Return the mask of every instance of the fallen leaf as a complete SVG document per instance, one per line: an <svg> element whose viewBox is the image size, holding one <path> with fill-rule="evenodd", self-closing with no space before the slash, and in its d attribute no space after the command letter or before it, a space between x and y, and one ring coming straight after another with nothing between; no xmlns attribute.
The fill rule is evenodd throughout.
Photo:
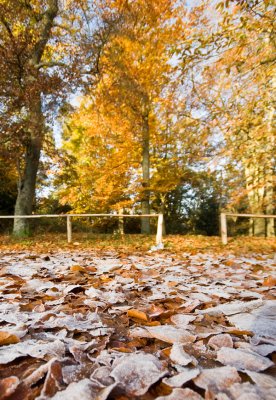
<svg viewBox="0 0 276 400"><path fill-rule="evenodd" d="M116 383L130 396L140 396L146 393L150 387L152 385L164 376L167 372L160 361L154 356L150 354L141 353L125 356L117 362L118 363L109 375L114 378Z"/></svg>
<svg viewBox="0 0 276 400"><path fill-rule="evenodd" d="M199 400L203 400L203 397L201 396L197 393L190 389L186 388L184 389L174 389L170 395L166 396L160 396L155 399L157 400Z"/></svg>
<svg viewBox="0 0 276 400"><path fill-rule="evenodd" d="M94 388L92 383L89 379L85 378L77 382L74 382L68 385L66 389L58 392L52 397L52 400L63 400L67 399L74 400L92 400L96 399L96 396Z"/></svg>
<svg viewBox="0 0 276 400"><path fill-rule="evenodd" d="M251 380L259 386L266 389L270 389L272 388L276 389L276 381L274 377L261 373L246 370L245 372L251 379Z"/></svg>
<svg viewBox="0 0 276 400"><path fill-rule="evenodd" d="M241 382L241 379L238 373L236 368L227 366L225 367L220 367L208 369L203 370L198 377L194 378L194 383L201 388L206 389L210 386L214 386L223 391L233 384L237 382Z"/></svg>
<svg viewBox="0 0 276 400"><path fill-rule="evenodd" d="M8 332L2 331L0 331L0 346L5 345L9 345L14 344L19 342L20 340L17 336Z"/></svg>
<svg viewBox="0 0 276 400"><path fill-rule="evenodd" d="M192 362L193 365L197 365L198 363L196 359L195 358L184 351L183 346L177 343L174 343L170 352L170 358L173 362L182 366L185 366Z"/></svg>
<svg viewBox="0 0 276 400"><path fill-rule="evenodd" d="M234 367L239 370L262 371L270 367L275 364L271 360L256 353L249 351L238 349L232 349L228 347L222 347L217 353L217 360L223 364L228 365Z"/></svg>
<svg viewBox="0 0 276 400"><path fill-rule="evenodd" d="M12 345L5 346L0 349L0 364L6 364L20 357L28 355L35 358L44 358L48 356L52 357L63 358L65 351L65 347L64 343L59 340L52 342L46 342L31 340L27 340L29 341L22 342Z"/></svg>
<svg viewBox="0 0 276 400"><path fill-rule="evenodd" d="M144 321L148 321L148 319L147 315L143 312L135 309L130 309L132 310L128 310L127 313L128 317L133 318L139 319Z"/></svg>
<svg viewBox="0 0 276 400"><path fill-rule="evenodd" d="M233 342L232 337L228 334L218 334L220 335L212 336L208 342L208 345L214 349L215 350L217 350L221 348L222 347L228 347L233 348Z"/></svg>
<svg viewBox="0 0 276 400"><path fill-rule="evenodd" d="M200 372L199 369L189 369L187 368L181 372L180 373L169 378L163 378L162 382L169 386L173 387L180 388L187 382L188 382L198 376Z"/></svg>
<svg viewBox="0 0 276 400"><path fill-rule="evenodd" d="M237 301L225 304L220 305L210 308L208 308L204 310L197 310L197 313L202 314L207 314L215 316L220 314L229 315L237 314L243 312L247 312L255 309L260 307L263 303L263 301L259 299L258 300L254 300L249 302Z"/></svg>
<svg viewBox="0 0 276 400"><path fill-rule="evenodd" d="M15 376L11 376L0 380L0 400L8 398L8 397L14 393L20 382L20 380Z"/></svg>
<svg viewBox="0 0 276 400"><path fill-rule="evenodd" d="M190 315L180 314L176 314L171 317L171 321L176 325L181 327L186 328L188 324L196 319L196 316Z"/></svg>
<svg viewBox="0 0 276 400"><path fill-rule="evenodd" d="M196 336L185 330L171 325L160 325L162 326L151 327L147 327L146 329L152 337L168 343L174 344L175 343L188 344L193 342L196 340Z"/></svg>
<svg viewBox="0 0 276 400"><path fill-rule="evenodd" d="M274 276L270 276L266 278L265 278L263 282L263 285L269 287L271 287L276 286L276 277Z"/></svg>
<svg viewBox="0 0 276 400"><path fill-rule="evenodd" d="M265 301L262 306L255 310L251 311L251 313L240 313L236 315L232 315L227 317L227 318L231 324L235 325L236 328L243 330L247 330L253 332L257 335L263 337L271 338L276 339L276 300Z"/></svg>
<svg viewBox="0 0 276 400"><path fill-rule="evenodd" d="M264 398L263 394L256 385L253 385L248 382L244 382L246 383L236 383L230 387L229 386L228 392L233 400L245 399L256 400L264 399L267 400L273 400L272 396L269 399L266 395Z"/></svg>

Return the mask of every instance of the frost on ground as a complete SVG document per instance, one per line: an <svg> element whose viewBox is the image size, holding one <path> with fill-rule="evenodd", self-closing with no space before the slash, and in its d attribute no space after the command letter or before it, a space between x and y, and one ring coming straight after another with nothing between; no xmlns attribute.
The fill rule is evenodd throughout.
<svg viewBox="0 0 276 400"><path fill-rule="evenodd" d="M1 257L0 284L0 400L64 399L100 400L155 399L168 400L195 399L219 400L266 399L271 400L276 398L275 362L276 346L276 308L274 279L275 261L268 256L255 255L249 258L230 255L184 254L173 255L153 253L141 255L128 255L109 252L100 254L87 251L68 253L30 254L24 252L3 252Z"/></svg>

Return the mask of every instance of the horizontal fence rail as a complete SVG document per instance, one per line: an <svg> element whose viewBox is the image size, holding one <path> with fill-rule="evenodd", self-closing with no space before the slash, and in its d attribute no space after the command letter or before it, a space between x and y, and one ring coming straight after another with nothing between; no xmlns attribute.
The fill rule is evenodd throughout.
<svg viewBox="0 0 276 400"><path fill-rule="evenodd" d="M0 216L0 219L20 219L24 218L28 219L39 218L67 218L67 239L68 243L72 243L72 217L104 217L119 218L119 219L128 217L129 218L138 218L145 217L154 218L158 218L157 226L156 239L156 245L162 245L162 241L163 239L162 235L163 231L163 214L132 214L134 215L126 214L43 214L39 215L33 214L35 215L18 215Z"/></svg>
<svg viewBox="0 0 276 400"><path fill-rule="evenodd" d="M238 217L257 218L276 218L276 215L260 214L249 214L229 213L221 213L220 217L221 227L221 236L222 244L226 245L228 243L227 228L227 217Z"/></svg>

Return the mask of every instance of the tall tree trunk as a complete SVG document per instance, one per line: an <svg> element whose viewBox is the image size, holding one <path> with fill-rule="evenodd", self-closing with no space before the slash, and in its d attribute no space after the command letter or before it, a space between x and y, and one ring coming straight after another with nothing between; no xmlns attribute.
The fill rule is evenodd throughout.
<svg viewBox="0 0 276 400"><path fill-rule="evenodd" d="M47 8L40 16L40 20L37 26L37 41L34 43L32 52L27 64L28 66L28 74L26 77L26 84L25 89L29 94L26 103L26 108L29 113L29 122L28 137L25 152L24 168L18 184L18 194L15 207L15 215L31 215L35 193L36 179L38 170L40 155L44 133L44 120L42 110L42 90L40 86L40 80L39 65L42 59L47 44L51 37L51 31L59 10L58 0L47 0L46 4ZM22 218L15 218L14 223L13 234L17 236L24 236L29 234L29 220Z"/></svg>
<svg viewBox="0 0 276 400"><path fill-rule="evenodd" d="M23 173L19 181L18 188L18 193L15 208L15 215L31 215L34 201L35 193L36 180L38 169L44 129L43 118L41 107L40 95L30 113L30 119L32 132L31 132L29 141L26 147L25 154L25 160ZM29 219L23 218L15 218L14 221L13 234L20 237L29 235Z"/></svg>
<svg viewBox="0 0 276 400"><path fill-rule="evenodd" d="M276 75L273 75L271 79L270 84L271 89L269 92L269 106L267 112L268 134L268 142L266 150L267 150L268 164L266 170L266 185L265 206L266 214L274 214L275 210L275 202L274 183L275 153L275 108L274 95L276 87ZM275 219L271 218L266 220L266 237L275 237Z"/></svg>
<svg viewBox="0 0 276 400"><path fill-rule="evenodd" d="M142 195L141 208L142 214L150 214L150 193L149 189L150 171L150 137L148 117L148 113L143 117L144 123L143 129L142 146L142 159L143 189ZM141 234L150 234L150 224L149 217L142 217L141 222Z"/></svg>

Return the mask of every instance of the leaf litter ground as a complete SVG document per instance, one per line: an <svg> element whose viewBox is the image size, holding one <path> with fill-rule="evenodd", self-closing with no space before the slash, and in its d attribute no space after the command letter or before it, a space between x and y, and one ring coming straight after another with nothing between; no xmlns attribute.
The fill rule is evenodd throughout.
<svg viewBox="0 0 276 400"><path fill-rule="evenodd" d="M27 251L10 251L2 250L0 274L0 400L27 399L103 400L108 399L124 400L131 399L152 400L205 399L209 400L276 399L275 365L276 343L275 259L270 255L237 256L229 254L154 253L126 254L113 251L91 251L84 249L43 254Z"/></svg>

